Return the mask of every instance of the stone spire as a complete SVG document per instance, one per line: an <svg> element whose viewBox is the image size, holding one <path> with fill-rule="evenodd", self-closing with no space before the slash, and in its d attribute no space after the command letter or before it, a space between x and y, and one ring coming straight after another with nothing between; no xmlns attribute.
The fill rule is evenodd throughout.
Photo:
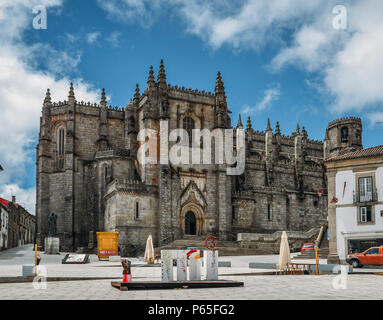
<svg viewBox="0 0 383 320"><path fill-rule="evenodd" d="M73 83L71 81L70 86L70 88L68 97L69 99L74 98L75 98L74 91Z"/></svg>
<svg viewBox="0 0 383 320"><path fill-rule="evenodd" d="M217 76L215 89L216 107L216 123L218 128L225 128L229 127L229 119L224 86L220 72L218 72Z"/></svg>
<svg viewBox="0 0 383 320"><path fill-rule="evenodd" d="M276 134L281 134L280 129L279 121L277 121L276 128Z"/></svg>
<svg viewBox="0 0 383 320"><path fill-rule="evenodd" d="M225 95L225 91L224 84L222 80L222 77L220 72L218 72L216 82L215 91L216 95L220 94Z"/></svg>
<svg viewBox="0 0 383 320"><path fill-rule="evenodd" d="M250 116L249 115L247 122L247 130L248 130L252 129L252 125Z"/></svg>
<svg viewBox="0 0 383 320"><path fill-rule="evenodd" d="M51 103L51 99L50 90L48 87L44 101L44 105L50 105Z"/></svg>
<svg viewBox="0 0 383 320"><path fill-rule="evenodd" d="M161 84L165 84L166 86L166 76L164 64L163 59L161 59L161 61L158 75L157 80L158 83Z"/></svg>
<svg viewBox="0 0 383 320"><path fill-rule="evenodd" d="M302 128L302 134L303 138L307 138L308 136L307 132L304 126Z"/></svg>
<svg viewBox="0 0 383 320"><path fill-rule="evenodd" d="M270 123L270 119L268 118L266 131L272 131Z"/></svg>
<svg viewBox="0 0 383 320"><path fill-rule="evenodd" d="M300 127L298 123L297 125L296 134L300 134Z"/></svg>
<svg viewBox="0 0 383 320"><path fill-rule="evenodd" d="M139 85L137 82L136 86L134 98L133 100L135 105L138 105L140 97L140 92Z"/></svg>
<svg viewBox="0 0 383 320"><path fill-rule="evenodd" d="M242 123L241 116L239 113L239 116L237 124L237 128L243 129L243 124Z"/></svg>
<svg viewBox="0 0 383 320"><path fill-rule="evenodd" d="M149 87L154 86L155 82L153 67L154 66L150 66L150 68L148 80L147 82Z"/></svg>
<svg viewBox="0 0 383 320"><path fill-rule="evenodd" d="M105 90L103 87L102 91L100 105L101 103L101 105L106 107L106 102L107 104Z"/></svg>

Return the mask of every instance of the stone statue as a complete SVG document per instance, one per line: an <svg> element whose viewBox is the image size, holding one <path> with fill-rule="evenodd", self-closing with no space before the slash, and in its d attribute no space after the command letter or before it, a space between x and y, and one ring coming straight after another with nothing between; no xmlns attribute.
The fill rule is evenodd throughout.
<svg viewBox="0 0 383 320"><path fill-rule="evenodd" d="M56 216L53 212L49 215L48 220L48 236L51 237L55 237L56 235L56 224L57 214Z"/></svg>

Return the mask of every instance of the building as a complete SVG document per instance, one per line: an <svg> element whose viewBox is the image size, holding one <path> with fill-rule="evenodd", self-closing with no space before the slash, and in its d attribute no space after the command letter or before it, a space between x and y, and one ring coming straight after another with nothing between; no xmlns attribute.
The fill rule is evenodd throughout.
<svg viewBox="0 0 383 320"><path fill-rule="evenodd" d="M246 152L245 171L241 176L227 176L227 166L221 164L199 165L140 164L137 158L137 152L144 143L137 140L139 132L144 129L152 129L155 136L161 136L160 121L168 121L169 131L182 127L189 133L194 129L233 129L222 76L218 72L214 93L189 89L168 84L164 65L162 60L156 81L151 66L145 91L141 93L137 84L133 99L124 107L114 107L108 106L104 89L99 104L77 101L72 83L67 101L52 103L49 88L43 104L37 153L37 194L36 211L38 244L43 245L48 229L48 215L53 212L57 215L57 229L62 251L95 247L96 231L119 231L120 246L123 254L131 254L144 248L148 235L152 234L155 245L162 245L191 234L197 236L216 235L219 239L233 240L239 232L256 232L271 233L278 230L306 231L327 223L327 197L318 197L317 190L327 188L325 172L323 168L324 157L342 152L347 148L355 148L361 140L341 144L335 141L335 129L343 119L330 124L324 142L309 139L306 128L300 126L290 135L282 135L279 122L273 130L269 120L265 131L254 130L249 117L245 131L245 148ZM360 119L350 118L349 134L361 129ZM166 153L177 141L173 141L167 148L159 146L158 154ZM244 128L242 121L239 117L236 128Z"/></svg>
<svg viewBox="0 0 383 320"><path fill-rule="evenodd" d="M9 220L8 214L8 210L6 206L0 201L0 250L3 250L8 248L8 218Z"/></svg>
<svg viewBox="0 0 383 320"><path fill-rule="evenodd" d="M326 166L328 181L328 192L329 206L328 210L329 226L330 248L329 262L345 262L348 253L362 252L372 246L376 246L383 245L383 145L365 149L361 149L351 152L326 159L325 166Z"/></svg>
<svg viewBox="0 0 383 320"><path fill-rule="evenodd" d="M0 197L0 202L3 207L8 211L8 232L7 236L8 248L12 248L31 243L34 243L35 237L35 216L31 215L26 209L16 202L16 197L12 195L12 202Z"/></svg>

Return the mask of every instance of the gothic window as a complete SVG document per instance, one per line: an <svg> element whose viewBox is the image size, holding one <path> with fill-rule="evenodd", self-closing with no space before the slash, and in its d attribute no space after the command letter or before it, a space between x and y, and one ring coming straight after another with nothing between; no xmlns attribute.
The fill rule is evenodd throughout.
<svg viewBox="0 0 383 320"><path fill-rule="evenodd" d="M342 128L341 129L341 140L342 144L344 142L348 142L349 138L348 131L348 127L344 127Z"/></svg>
<svg viewBox="0 0 383 320"><path fill-rule="evenodd" d="M267 206L267 218L268 220L272 220L271 217L271 206L269 203Z"/></svg>
<svg viewBox="0 0 383 320"><path fill-rule="evenodd" d="M59 128L58 132L57 141L58 163L58 167L60 170L64 169L64 162L65 144L65 129L63 128Z"/></svg>
<svg viewBox="0 0 383 320"><path fill-rule="evenodd" d="M135 218L138 219L139 219L139 202L136 202L135 213Z"/></svg>
<svg viewBox="0 0 383 320"><path fill-rule="evenodd" d="M134 116L130 116L129 121L129 128L130 130L134 130L135 128L135 118Z"/></svg>
<svg viewBox="0 0 383 320"><path fill-rule="evenodd" d="M236 207L234 206L232 206L232 220L235 220L236 218Z"/></svg>
<svg viewBox="0 0 383 320"><path fill-rule="evenodd" d="M189 117L184 117L183 122L183 129L187 131L189 138L189 142L191 145L192 137L192 130L195 129L195 123L193 118Z"/></svg>

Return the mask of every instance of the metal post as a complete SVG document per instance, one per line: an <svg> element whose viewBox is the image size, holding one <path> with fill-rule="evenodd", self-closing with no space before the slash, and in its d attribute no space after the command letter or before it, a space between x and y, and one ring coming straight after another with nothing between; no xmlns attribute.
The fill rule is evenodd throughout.
<svg viewBox="0 0 383 320"><path fill-rule="evenodd" d="M316 275L319 275L319 271L318 256L318 248L319 247L315 246L315 251L316 267Z"/></svg>
<svg viewBox="0 0 383 320"><path fill-rule="evenodd" d="M35 244L35 276L37 276L37 244Z"/></svg>

